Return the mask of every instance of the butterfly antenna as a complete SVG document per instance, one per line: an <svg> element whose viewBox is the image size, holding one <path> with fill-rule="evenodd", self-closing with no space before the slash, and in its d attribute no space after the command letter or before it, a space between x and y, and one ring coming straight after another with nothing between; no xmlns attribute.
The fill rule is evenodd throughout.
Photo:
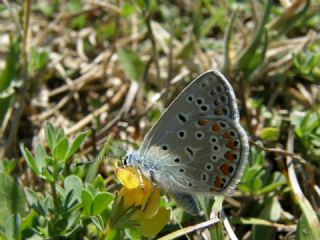
<svg viewBox="0 0 320 240"><path fill-rule="evenodd" d="M77 163L74 163L73 166L80 166L93 164L95 162L94 158L93 160L85 161L81 161ZM85 157L86 159L86 156Z"/></svg>

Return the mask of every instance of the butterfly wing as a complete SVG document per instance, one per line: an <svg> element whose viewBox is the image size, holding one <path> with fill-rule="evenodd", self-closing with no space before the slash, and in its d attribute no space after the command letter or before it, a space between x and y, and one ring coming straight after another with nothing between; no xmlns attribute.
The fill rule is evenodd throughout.
<svg viewBox="0 0 320 240"><path fill-rule="evenodd" d="M200 114L209 115L219 117L224 116L237 122L239 121L239 115L236 103L236 99L232 88L224 76L218 70L211 70L202 74L187 86L170 105L155 125L147 134L139 151L139 155L142 156L149 146L157 145L169 138L171 133L191 119Z"/></svg>
<svg viewBox="0 0 320 240"><path fill-rule="evenodd" d="M140 156L146 161L148 171L152 171L158 183L169 192L174 193L179 192L175 198L186 205L189 200L182 200L194 198L189 194L189 198L181 197L181 193L201 193L228 194L234 189L240 178L247 160L249 147L247 136L239 122L239 115L233 90L228 82L220 72L212 70L203 74L193 81L174 101L147 135L139 151Z"/></svg>
<svg viewBox="0 0 320 240"><path fill-rule="evenodd" d="M178 205L179 205L185 209L188 212L193 215L200 215L200 209L197 202L196 198L192 195L184 192L171 192L171 196L174 198Z"/></svg>
<svg viewBox="0 0 320 240"><path fill-rule="evenodd" d="M248 149L249 149L247 136L242 127L237 123L225 117L201 116L196 116L178 129L158 147L160 152L155 155L160 156L153 160L155 165L162 167L161 172L166 173L171 173L171 181L176 185L172 189L178 188L185 192L202 193L212 193L216 195L223 194L228 194L233 191L240 179L248 157ZM168 182L164 188L171 186Z"/></svg>

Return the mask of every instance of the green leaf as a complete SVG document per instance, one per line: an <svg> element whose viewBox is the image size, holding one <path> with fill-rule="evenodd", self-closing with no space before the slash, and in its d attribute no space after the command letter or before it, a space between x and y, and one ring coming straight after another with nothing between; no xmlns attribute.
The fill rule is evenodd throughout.
<svg viewBox="0 0 320 240"><path fill-rule="evenodd" d="M65 158L68 159L77 151L81 144L84 140L86 137L88 133L89 132L85 132L81 133L76 137L72 143L70 148L69 149Z"/></svg>
<svg viewBox="0 0 320 240"><path fill-rule="evenodd" d="M266 127L268 128L263 128L260 132L260 136L263 140L268 141L274 141L278 139L280 133L278 128L270 127Z"/></svg>
<svg viewBox="0 0 320 240"><path fill-rule="evenodd" d="M303 214L302 214L299 220L296 233L296 239L299 240L316 240L313 236L311 227L310 226L307 220L305 215Z"/></svg>
<svg viewBox="0 0 320 240"><path fill-rule="evenodd" d="M101 213L102 211L106 209L113 199L114 197L111 193L105 192L100 192L102 193L98 193L94 198L92 206L92 213L93 215L97 215Z"/></svg>
<svg viewBox="0 0 320 240"><path fill-rule="evenodd" d="M66 191L69 192L72 190L73 190L73 199L81 199L81 195L83 187L83 184L81 180L78 176L74 175L69 175L71 176L66 177L64 181L64 186Z"/></svg>
<svg viewBox="0 0 320 240"><path fill-rule="evenodd" d="M274 191L281 186L285 184L282 182L275 182L273 183L272 183L262 188L257 190L256 194L259 195L261 195L269 193Z"/></svg>
<svg viewBox="0 0 320 240"><path fill-rule="evenodd" d="M121 235L121 230L117 229L111 229L108 233L106 237L105 236L104 240L113 240L124 239L124 236Z"/></svg>
<svg viewBox="0 0 320 240"><path fill-rule="evenodd" d="M82 191L81 197L82 201L82 205L84 209L84 213L89 216L91 215L91 207L93 200L93 196L88 190L84 189Z"/></svg>
<svg viewBox="0 0 320 240"><path fill-rule="evenodd" d="M61 139L65 138L65 133L63 128L61 128L57 131L56 138L56 142L59 142Z"/></svg>
<svg viewBox="0 0 320 240"><path fill-rule="evenodd" d="M72 233L73 231L74 233L76 229L84 226L81 224L81 217L80 219L81 212L77 211L73 211L68 219L67 225L66 228L67 232L68 230Z"/></svg>
<svg viewBox="0 0 320 240"><path fill-rule="evenodd" d="M201 37L201 32L203 25L203 21L202 14L201 9L202 11L201 1L193 1L192 4L193 11L192 12L193 31L194 34L197 39L200 39Z"/></svg>
<svg viewBox="0 0 320 240"><path fill-rule="evenodd" d="M47 123L45 127L45 131L46 141L47 142L49 147L51 151L52 154L53 152L53 150L56 143L56 137L55 130L52 124L51 123Z"/></svg>
<svg viewBox="0 0 320 240"><path fill-rule="evenodd" d="M0 92L1 92L10 86L11 81L16 77L19 60L20 52L20 44L18 40L17 38L17 40L10 42L7 55L5 66L1 72L0 73Z"/></svg>
<svg viewBox="0 0 320 240"><path fill-rule="evenodd" d="M78 29L80 30L85 27L86 23L87 23L87 19L86 15L81 15L74 17L71 22L71 25L73 29Z"/></svg>
<svg viewBox="0 0 320 240"><path fill-rule="evenodd" d="M1 171L2 171L7 174L9 175L14 171L16 167L18 162L16 160L2 159L2 161L0 163L0 167Z"/></svg>
<svg viewBox="0 0 320 240"><path fill-rule="evenodd" d="M0 225L3 225L10 215L14 214L19 214L22 216L26 215L25 214L25 198L21 187L18 183L13 177L2 172L0 172L0 204L1 208L0 221Z"/></svg>
<svg viewBox="0 0 320 240"><path fill-rule="evenodd" d="M126 228L125 231L126 234L129 239L141 240L144 239L136 228Z"/></svg>
<svg viewBox="0 0 320 240"><path fill-rule="evenodd" d="M39 197L31 188L25 187L24 190L27 202L28 202L29 206L32 206L37 205L38 201L41 201L42 198L39 198Z"/></svg>
<svg viewBox="0 0 320 240"><path fill-rule="evenodd" d="M34 223L39 217L39 215L34 210L30 210L32 211L29 211L27 215L23 217L23 220L21 226L21 230L23 233L23 231L31 229Z"/></svg>
<svg viewBox="0 0 320 240"><path fill-rule="evenodd" d="M234 12L232 14L231 19L228 24L227 27L224 42L225 43L224 46L225 46L224 51L224 60L225 72L229 74L231 66L230 59L231 42L232 36L232 30L234 26L235 21L238 13L239 8L236 8Z"/></svg>
<svg viewBox="0 0 320 240"><path fill-rule="evenodd" d="M42 145L39 144L36 148L35 153L35 157L38 168L41 174L43 168L46 166L46 160L45 162L46 152Z"/></svg>
<svg viewBox="0 0 320 240"><path fill-rule="evenodd" d="M282 211L281 205L276 197L267 200L264 207L260 213L259 216L260 218L272 221L272 222L276 222L280 219L280 215ZM266 226L254 225L252 228L252 237L253 239L262 240L275 239L276 230L273 228Z"/></svg>
<svg viewBox="0 0 320 240"><path fill-rule="evenodd" d="M105 227L105 225L101 216L92 216L91 219L94 225L102 232L104 231Z"/></svg>
<svg viewBox="0 0 320 240"><path fill-rule="evenodd" d="M105 189L105 185L104 178L99 174L95 179L93 183L93 185L95 188L101 190L99 191L103 191Z"/></svg>
<svg viewBox="0 0 320 240"><path fill-rule="evenodd" d="M65 158L68 148L68 140L66 138L62 138L57 144L54 149L54 151L53 155L56 160L65 160Z"/></svg>
<svg viewBox="0 0 320 240"><path fill-rule="evenodd" d="M131 4L128 2L124 2L121 9L121 16L126 17L127 17L134 13L135 12L135 8L133 4Z"/></svg>
<svg viewBox="0 0 320 240"><path fill-rule="evenodd" d="M118 49L118 55L120 63L123 69L123 70L128 78L131 79L138 81L140 80L144 70L144 65L137 54L133 51L131 49L125 48L120 48L122 49Z"/></svg>
<svg viewBox="0 0 320 240"><path fill-rule="evenodd" d="M41 70L43 68L47 65L49 59L49 55L47 51L43 50L39 50L38 48L32 48L31 51L30 55L29 70L31 73L37 70Z"/></svg>
<svg viewBox="0 0 320 240"><path fill-rule="evenodd" d="M21 86L22 82L18 74L19 59L20 51L20 44L17 38L15 41L11 41L9 46L7 55L5 65L2 71L0 71L0 126L1 126L4 118L9 108L12 101L12 96L15 92L15 88L18 86Z"/></svg>
<svg viewBox="0 0 320 240"><path fill-rule="evenodd" d="M53 17L53 16L59 9L58 1L54 1L52 2L40 2L33 6L33 9L41 11L41 13L47 17Z"/></svg>
<svg viewBox="0 0 320 240"><path fill-rule="evenodd" d="M5 233L5 237L6 235L7 239L18 239L19 237L21 222L21 218L19 214L13 214L15 215L11 215L6 221L4 225Z"/></svg>
<svg viewBox="0 0 320 240"><path fill-rule="evenodd" d="M265 30L265 26L267 22L271 12L272 4L273 6L272 1L267 1L265 8L263 17L251 42L248 47L244 49L244 51L240 54L238 60L237 58L236 68L245 72L246 75L250 75L262 62L264 58L266 51L268 43L268 34L266 28ZM262 45L262 48L259 52L259 49Z"/></svg>
<svg viewBox="0 0 320 240"><path fill-rule="evenodd" d="M54 177L52 175L48 170L49 169L43 169L42 171L42 175L46 180L46 181L50 182L54 182Z"/></svg>
<svg viewBox="0 0 320 240"><path fill-rule="evenodd" d="M20 149L24 157L27 162L29 167L33 170L34 173L38 176L40 175L40 171L36 162L33 156L29 150L25 148L23 144L21 144L20 147Z"/></svg>
<svg viewBox="0 0 320 240"><path fill-rule="evenodd" d="M78 12L81 11L82 5L82 0L69 0L66 4L66 6L67 10L71 12L72 13Z"/></svg>

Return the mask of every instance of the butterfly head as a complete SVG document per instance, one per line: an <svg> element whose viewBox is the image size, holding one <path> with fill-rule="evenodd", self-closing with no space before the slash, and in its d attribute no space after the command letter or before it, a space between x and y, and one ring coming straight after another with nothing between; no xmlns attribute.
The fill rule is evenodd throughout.
<svg viewBox="0 0 320 240"><path fill-rule="evenodd" d="M125 166L136 166L140 164L141 162L141 160L139 156L137 151L132 151L134 152L129 152L122 158L122 162L124 165Z"/></svg>

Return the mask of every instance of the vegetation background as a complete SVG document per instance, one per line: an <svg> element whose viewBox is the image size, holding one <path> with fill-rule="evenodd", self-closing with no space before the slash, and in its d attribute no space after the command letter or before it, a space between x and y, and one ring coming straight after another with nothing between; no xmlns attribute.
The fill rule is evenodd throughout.
<svg viewBox="0 0 320 240"><path fill-rule="evenodd" d="M0 4L0 120L1 129L0 212L0 239L142 239L149 234L137 230L134 223L124 219L113 225L116 194L120 187L114 173L116 159L124 155L121 149L137 147L146 133L177 94L196 76L208 69L220 69L230 81L235 90L241 112L241 121L251 139L250 160L242 180L233 196L225 199L223 207L232 229L223 230L222 223L182 235L179 239L234 239L233 233L240 239L320 239L320 171L320 0L243 1L239 0L163 1L149 0L129 1L69 0L13 1L3 0ZM213 200L202 200L204 215L198 218L191 217L175 206L174 202L162 196L160 206L172 207L171 219L154 238L164 237L186 226L193 226L209 219ZM85 162L96 159L93 165L73 165L78 162Z"/></svg>

